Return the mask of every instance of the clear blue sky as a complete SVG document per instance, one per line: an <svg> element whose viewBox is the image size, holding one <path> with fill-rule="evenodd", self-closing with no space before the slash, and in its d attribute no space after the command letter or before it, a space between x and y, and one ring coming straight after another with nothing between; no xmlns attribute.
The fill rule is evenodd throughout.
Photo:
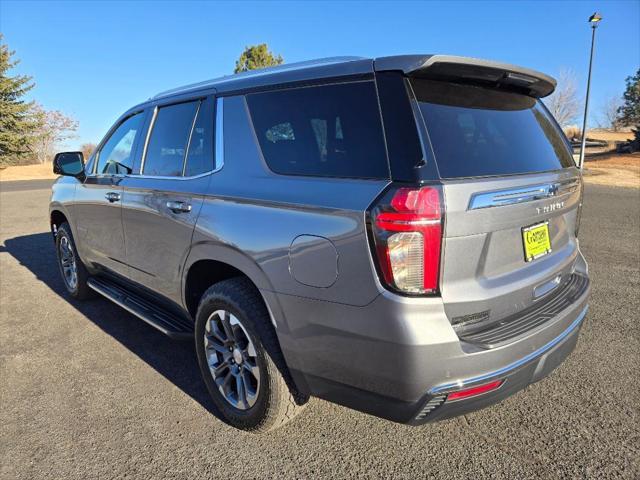
<svg viewBox="0 0 640 480"><path fill-rule="evenodd" d="M640 64L640 1L444 2L440 3L408 2L234 2L37 2L0 0L0 29L9 45L22 61L16 72L32 75L37 85L30 96L50 109L58 109L72 115L80 122L79 137L70 146L87 141L98 142L115 119L128 107L162 90L231 73L243 46L265 42L288 62L338 55L377 56L406 53L446 53L494 59L538 69L555 76L561 67L569 67L576 72L583 93L586 81L590 32L586 19L597 9L605 17L598 30L591 105L596 109L610 96L622 94L625 77L635 72Z"/></svg>

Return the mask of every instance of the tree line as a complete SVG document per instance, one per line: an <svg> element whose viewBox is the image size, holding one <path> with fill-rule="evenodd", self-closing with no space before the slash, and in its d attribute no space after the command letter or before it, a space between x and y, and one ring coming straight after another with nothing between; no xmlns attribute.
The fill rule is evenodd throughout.
<svg viewBox="0 0 640 480"><path fill-rule="evenodd" d="M595 116L595 125L600 128L610 129L617 132L620 128L637 126L639 122L638 90L640 92L640 68L635 75L627 77L625 93L621 96L611 96L605 99L603 103L597 107ZM562 127L567 127L576 122L583 109L583 100L578 94L576 75L572 70L564 68L560 70L557 80L558 84L556 89L552 95L544 100L547 107Z"/></svg>
<svg viewBox="0 0 640 480"><path fill-rule="evenodd" d="M33 101L27 102L24 96L35 87L32 77L25 75L17 75L11 76L8 72L20 62L13 58L15 52L8 49L0 33L0 166L31 163L42 163L51 159L55 151L56 145L73 138L78 127L78 122L74 119L57 110L46 110L39 104Z"/></svg>
<svg viewBox="0 0 640 480"><path fill-rule="evenodd" d="M76 137L78 121L58 110L47 110L34 101L27 101L24 96L35 87L32 77L25 75L9 75L9 71L20 62L14 58L15 53L3 42L2 34L0 34L0 167L19 164L40 163L51 160L57 148L65 142ZM627 126L635 127L636 143L640 141L640 68L636 73L626 79L626 88L622 97L612 97L606 100L600 109L598 126L615 130ZM546 105L562 127L567 127L577 120L581 107L582 101L577 92L577 84L575 74L567 69L561 71L558 80L558 86L553 94L544 101ZM246 47L235 64L234 73L240 73L250 70L283 64L283 57L270 51L265 43ZM93 143L82 144L81 149L87 158L96 147Z"/></svg>
<svg viewBox="0 0 640 480"><path fill-rule="evenodd" d="M35 101L27 101L26 96L35 86L33 78L27 75L10 75L10 71L20 62L15 57L15 51L11 51L0 33L0 167L25 164L40 163L51 161L58 148L67 141L76 138L76 132L79 126L78 121L58 110L47 110ZM280 55L273 54L265 43L245 48L235 65L234 73L238 73L264 67L282 64L284 60ZM81 146L85 159L89 157L95 148L95 144L86 143Z"/></svg>

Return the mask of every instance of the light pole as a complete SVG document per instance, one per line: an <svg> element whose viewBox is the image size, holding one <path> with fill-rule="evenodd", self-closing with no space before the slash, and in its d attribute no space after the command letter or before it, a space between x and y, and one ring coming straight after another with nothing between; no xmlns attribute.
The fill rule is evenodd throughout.
<svg viewBox="0 0 640 480"><path fill-rule="evenodd" d="M582 127L581 150L580 148L579 162L578 166L581 170L583 168L585 147L586 141L587 120L589 99L592 68L595 38L595 34L598 23L602 20L602 16L597 12L590 16L588 21L591 25L592 31L592 35L590 56L587 85L585 102L584 117Z"/></svg>

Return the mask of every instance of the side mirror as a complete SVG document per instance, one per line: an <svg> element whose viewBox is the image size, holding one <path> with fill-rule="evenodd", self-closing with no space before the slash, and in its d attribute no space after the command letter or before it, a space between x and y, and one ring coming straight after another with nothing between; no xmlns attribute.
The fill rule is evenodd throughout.
<svg viewBox="0 0 640 480"><path fill-rule="evenodd" d="M84 160L82 152L64 152L56 154L53 163L53 173L65 176L70 176L82 179L84 176Z"/></svg>

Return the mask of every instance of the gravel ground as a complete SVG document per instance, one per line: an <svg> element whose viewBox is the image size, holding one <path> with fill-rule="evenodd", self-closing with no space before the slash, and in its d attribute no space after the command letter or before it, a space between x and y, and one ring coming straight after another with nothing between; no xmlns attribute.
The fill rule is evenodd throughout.
<svg viewBox="0 0 640 480"><path fill-rule="evenodd" d="M635 189L587 186L580 242L590 264L593 286L591 305L576 351L553 375L498 405L466 416L417 428L398 425L314 399L304 413L286 427L269 435L257 436L233 430L211 414L212 406L199 376L192 346L171 341L103 298L85 303L72 302L63 292L48 231L47 214L48 193L39 183L0 187L0 465L0 479L73 478L334 478L357 477L380 478L640 478L640 397L637 382L640 377L640 193Z"/></svg>

